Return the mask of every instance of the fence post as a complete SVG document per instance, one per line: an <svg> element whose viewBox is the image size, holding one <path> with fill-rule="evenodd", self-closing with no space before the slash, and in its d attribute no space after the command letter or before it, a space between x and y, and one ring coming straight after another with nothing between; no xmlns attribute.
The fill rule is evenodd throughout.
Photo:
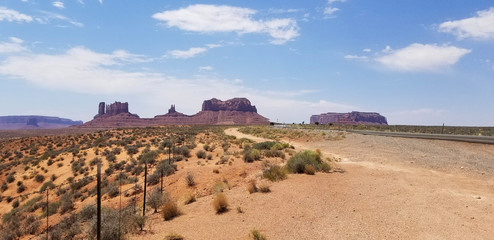
<svg viewBox="0 0 494 240"><path fill-rule="evenodd" d="M48 240L49 238L49 198L48 200L49 192L49 187L47 187L46 190L46 218L47 216L46 221L46 239Z"/></svg>
<svg viewBox="0 0 494 240"><path fill-rule="evenodd" d="M145 172L144 185L144 189L143 206L143 217L145 217L145 212L146 208L145 210L146 204L146 194L147 172L147 157L145 160ZM143 229L143 225L141 225L141 232Z"/></svg>
<svg viewBox="0 0 494 240"><path fill-rule="evenodd" d="M99 162L97 166L97 240L101 240L101 163Z"/></svg>

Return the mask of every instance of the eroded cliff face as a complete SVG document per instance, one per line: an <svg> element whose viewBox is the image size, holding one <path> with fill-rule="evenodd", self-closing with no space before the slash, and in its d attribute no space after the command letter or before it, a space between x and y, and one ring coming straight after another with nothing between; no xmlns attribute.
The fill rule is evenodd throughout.
<svg viewBox="0 0 494 240"><path fill-rule="evenodd" d="M269 120L258 114L255 106L252 106L250 101L245 98L234 98L226 101L222 101L214 98L209 100L205 100L202 105L202 110L196 114L192 115L186 115L177 111L175 105L172 105L166 114L162 115L158 115L153 118L140 118L136 115L128 112L128 103L116 102L105 107L105 102L100 103L98 109L98 113L92 121L86 123L81 127L102 127L141 126L164 125L181 125L185 124L190 125L222 125L269 124Z"/></svg>
<svg viewBox="0 0 494 240"><path fill-rule="evenodd" d="M360 112L354 111L349 113L327 113L316 115L311 116L310 121L311 124L315 124L316 122L320 124L330 124L328 123L337 124L356 124L379 125L388 125L386 118L378 113L372 112Z"/></svg>

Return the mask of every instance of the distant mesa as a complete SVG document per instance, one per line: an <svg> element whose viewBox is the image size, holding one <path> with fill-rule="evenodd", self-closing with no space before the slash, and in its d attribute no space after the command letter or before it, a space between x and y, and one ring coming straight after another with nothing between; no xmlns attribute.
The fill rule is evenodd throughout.
<svg viewBox="0 0 494 240"><path fill-rule="evenodd" d="M158 115L153 118L140 118L135 114L131 114L128 109L128 103L116 102L106 106L104 102L99 103L98 114L91 120L80 127L110 127L127 126L125 127L138 126L167 125L224 125L269 124L269 120L258 114L255 106L253 106L249 100L245 98L235 98L225 101L214 98L209 100L205 100L202 105L202 110L196 114L192 115L187 115L177 111L175 105L171 105L167 113L163 115Z"/></svg>
<svg viewBox="0 0 494 240"><path fill-rule="evenodd" d="M353 111L349 113L336 113L330 112L317 115L312 115L310 119L310 123L313 124L317 123L322 124L353 124L376 125L388 125L386 118L378 113L372 112L361 112Z"/></svg>
<svg viewBox="0 0 494 240"><path fill-rule="evenodd" d="M63 118L46 116L29 115L27 116L0 116L0 130L30 129L52 129L63 128L71 126L84 124L82 121L75 121L68 119Z"/></svg>

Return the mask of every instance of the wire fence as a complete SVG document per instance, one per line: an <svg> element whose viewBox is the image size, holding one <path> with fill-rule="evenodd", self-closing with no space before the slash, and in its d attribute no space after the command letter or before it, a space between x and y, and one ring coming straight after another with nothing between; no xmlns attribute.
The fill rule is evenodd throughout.
<svg viewBox="0 0 494 240"><path fill-rule="evenodd" d="M46 234L46 239L48 239L50 228L56 226L56 224L51 226L49 224L49 219L50 215L48 211L49 211L50 198L49 190L60 189L68 185L80 183L89 179L93 181L98 178L98 173L91 175L87 175L77 180L70 181L67 179L61 183L57 185L54 184L46 187L46 189L42 190L33 191L26 193L20 194L16 196L10 198L10 202L20 199L28 199L30 196L38 194L43 197L46 192L46 196L47 196L45 205L47 210L46 215L47 223L46 228L35 236L28 239L39 239L38 236ZM147 177L148 165L146 160L145 165L146 169L143 176L137 174L137 181L133 183L133 185L123 190L122 180L120 174L124 172L124 170L119 170L118 177L114 182L118 180L119 188L119 220L119 234L121 231L120 227L121 225L121 213L123 208L122 205L122 194L126 195L129 191L133 191L137 194L131 199L131 204L134 204L134 211L135 213L137 202L137 195L140 191L139 187L143 186L144 189L143 194L143 217L146 213L145 203L146 193L146 185L142 185L146 182ZM164 178L163 170L161 172L161 185L160 189L162 193L163 191ZM158 162L150 166L149 170L156 170L158 166ZM108 202L115 198L109 198L102 201L104 202ZM97 190L101 191L101 186L96 185ZM169 164L171 160L169 155ZM114 174L112 174L106 175L110 176ZM98 202L94 203L98 205ZM101 227L101 224L98 225ZM128 185L128 183L124 185ZM58 194L56 194L58 198ZM53 200L50 202L54 202Z"/></svg>

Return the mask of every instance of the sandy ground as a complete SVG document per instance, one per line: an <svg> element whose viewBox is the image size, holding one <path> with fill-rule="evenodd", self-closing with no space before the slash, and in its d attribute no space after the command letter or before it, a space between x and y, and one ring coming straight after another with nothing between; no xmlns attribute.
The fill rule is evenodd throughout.
<svg viewBox="0 0 494 240"><path fill-rule="evenodd" d="M345 169L344 173L318 173L314 176L304 175L289 175L287 180L271 184L271 192L266 194L259 193L249 194L243 185L224 191L230 203L230 211L217 216L212 207L212 195L198 198L197 202L179 207L184 214L165 223L157 213L150 218L148 232L131 238L136 239L163 239L168 233L177 233L188 239L249 239L249 232L256 228L269 239L494 239L494 146L488 145L413 139L405 139L374 136L365 136L347 133L343 140L310 142L291 142L298 150L320 148L324 156L331 156L341 160L336 166ZM228 129L226 133L239 137L246 137L256 140L264 140L240 133L234 129ZM242 209L244 213L237 212L237 206Z"/></svg>

